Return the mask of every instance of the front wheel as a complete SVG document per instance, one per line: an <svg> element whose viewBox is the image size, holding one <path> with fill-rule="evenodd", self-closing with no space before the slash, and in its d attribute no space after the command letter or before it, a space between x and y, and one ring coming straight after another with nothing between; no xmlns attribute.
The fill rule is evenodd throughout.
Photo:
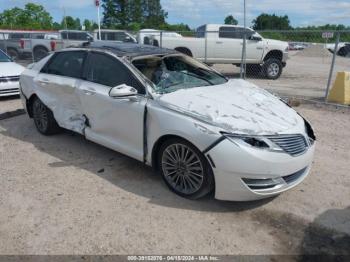
<svg viewBox="0 0 350 262"><path fill-rule="evenodd" d="M283 68L282 62L278 59L274 58L269 58L269 59L265 61L264 66L263 64L264 71L266 78L274 80L279 78L282 72Z"/></svg>
<svg viewBox="0 0 350 262"><path fill-rule="evenodd" d="M51 135L59 132L60 128L57 123L51 110L44 104L42 102L40 99L36 98L32 104L32 109L34 122L37 129L41 134L47 135Z"/></svg>
<svg viewBox="0 0 350 262"><path fill-rule="evenodd" d="M167 141L161 146L158 156L158 167L165 182L170 189L171 190L180 196L192 199L197 199L203 197L213 190L214 186L214 177L210 166L203 154L198 149L188 142L182 139L175 138Z"/></svg>

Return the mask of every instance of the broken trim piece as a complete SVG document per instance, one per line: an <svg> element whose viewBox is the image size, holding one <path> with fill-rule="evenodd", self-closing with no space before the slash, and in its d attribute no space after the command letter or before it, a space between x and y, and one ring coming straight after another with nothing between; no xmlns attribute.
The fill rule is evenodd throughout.
<svg viewBox="0 0 350 262"><path fill-rule="evenodd" d="M210 150L216 146L224 140L227 138L224 136L222 136L218 139L203 151L202 153L205 154L210 151Z"/></svg>

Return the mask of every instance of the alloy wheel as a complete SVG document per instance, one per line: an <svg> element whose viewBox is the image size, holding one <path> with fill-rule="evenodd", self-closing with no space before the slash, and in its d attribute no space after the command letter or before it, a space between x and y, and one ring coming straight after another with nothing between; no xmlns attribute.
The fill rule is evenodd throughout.
<svg viewBox="0 0 350 262"><path fill-rule="evenodd" d="M279 71L280 69L278 64L276 63L271 63L268 67L267 69L268 75L272 77L276 77L279 73Z"/></svg>
<svg viewBox="0 0 350 262"><path fill-rule="evenodd" d="M187 195L192 194L198 191L201 187L203 183L204 177L204 171L202 163L200 158L192 149L187 146L183 144L171 144L163 151L162 160L162 169L166 180L171 186L175 190L183 194Z"/></svg>
<svg viewBox="0 0 350 262"><path fill-rule="evenodd" d="M34 121L37 127L41 132L45 132L48 126L48 117L47 110L45 105L39 101L36 101L34 104L33 111L33 115Z"/></svg>

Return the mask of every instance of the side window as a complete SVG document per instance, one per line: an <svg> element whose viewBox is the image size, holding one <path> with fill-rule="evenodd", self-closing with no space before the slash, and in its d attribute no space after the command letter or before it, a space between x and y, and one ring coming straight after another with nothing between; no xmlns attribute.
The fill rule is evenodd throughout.
<svg viewBox="0 0 350 262"><path fill-rule="evenodd" d="M241 39L240 34L240 28L230 27L220 27L219 30L219 37L222 38L226 38Z"/></svg>
<svg viewBox="0 0 350 262"><path fill-rule="evenodd" d="M47 66L45 66L41 72L45 73L50 74L65 76L75 78L80 78L82 73L82 69L84 60L86 56L86 52L82 51L69 51L65 52L62 52L58 53L54 56L52 58L48 63Z"/></svg>
<svg viewBox="0 0 350 262"><path fill-rule="evenodd" d="M91 53L89 57L89 61L91 61L89 64L86 77L88 81L94 82L105 86L114 87L122 84L126 84L133 87L137 89L140 94L146 93L143 87L129 69L119 61L111 56L105 54L97 53Z"/></svg>

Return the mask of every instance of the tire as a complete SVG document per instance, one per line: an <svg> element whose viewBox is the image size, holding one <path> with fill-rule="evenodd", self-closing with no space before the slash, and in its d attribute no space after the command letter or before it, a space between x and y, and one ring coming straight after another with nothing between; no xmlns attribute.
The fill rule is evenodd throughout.
<svg viewBox="0 0 350 262"><path fill-rule="evenodd" d="M162 144L158 153L157 162L158 167L163 179L171 191L183 197L191 199L198 199L210 193L214 188L214 178L211 167L203 154L195 147L190 143L185 140L178 138L173 138L166 141Z"/></svg>
<svg viewBox="0 0 350 262"><path fill-rule="evenodd" d="M12 48L8 48L7 50L7 54L11 57L11 59L15 61L19 58L19 54L17 50Z"/></svg>
<svg viewBox="0 0 350 262"><path fill-rule="evenodd" d="M283 68L282 62L278 59L274 58L270 58L266 60L263 66L264 73L266 78L274 80L279 78L282 72Z"/></svg>
<svg viewBox="0 0 350 262"><path fill-rule="evenodd" d="M44 105L40 99L36 98L33 102L32 105L32 109L34 122L37 129L41 134L46 135L52 135L57 133L61 131L61 129L58 125L54 117L52 112L48 107Z"/></svg>
<svg viewBox="0 0 350 262"><path fill-rule="evenodd" d="M348 57L346 58L350 57L350 46L346 46L342 47L338 52L338 55L344 57Z"/></svg>
<svg viewBox="0 0 350 262"><path fill-rule="evenodd" d="M48 50L46 48L42 47L36 47L33 52L34 52L33 55L34 55L34 59L36 62L40 60L48 55Z"/></svg>

